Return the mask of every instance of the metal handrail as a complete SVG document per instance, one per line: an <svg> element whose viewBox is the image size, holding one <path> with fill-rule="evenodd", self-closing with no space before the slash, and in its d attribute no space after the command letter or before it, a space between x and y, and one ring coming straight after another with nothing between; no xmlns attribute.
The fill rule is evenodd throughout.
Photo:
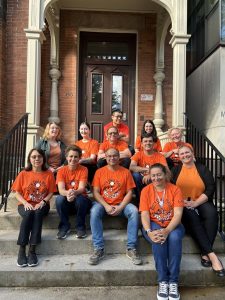
<svg viewBox="0 0 225 300"><path fill-rule="evenodd" d="M1 197L0 210L4 207L5 212L7 208L7 199L9 195L11 186L14 180L17 175L25 165L25 155L26 149L27 131L28 117L28 113L26 113L10 131L6 135L0 142L0 199Z"/></svg>
<svg viewBox="0 0 225 300"><path fill-rule="evenodd" d="M219 226L218 231L225 242L225 158L219 150L215 146L205 135L204 133L200 132L194 124L190 120L186 114L186 141L192 145L194 149L196 161L198 161L203 164L207 166L213 175L215 182L216 187L214 197L214 203L216 206L219 216Z"/></svg>

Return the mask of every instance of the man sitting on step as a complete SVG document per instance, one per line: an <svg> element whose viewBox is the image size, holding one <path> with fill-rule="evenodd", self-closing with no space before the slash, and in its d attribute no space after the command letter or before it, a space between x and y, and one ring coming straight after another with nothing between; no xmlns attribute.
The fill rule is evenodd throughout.
<svg viewBox="0 0 225 300"><path fill-rule="evenodd" d="M151 182L149 171L150 170L150 166L156 163L160 163L165 166L167 167L167 163L165 157L160 153L155 151L154 149L154 145L157 140L157 138L151 134L146 133L141 136L141 140L142 150L136 153L131 157L130 170L131 172L132 170L132 175L136 185L135 191L136 197L137 202L139 203L140 195L142 188Z"/></svg>
<svg viewBox="0 0 225 300"><path fill-rule="evenodd" d="M123 216L128 219L127 231L128 235L126 256L131 259L134 264L138 265L142 264L142 261L138 254L136 249L137 245L139 222L138 210L134 205L130 203L132 196L132 190L135 186L135 185L130 172L125 168L119 165L120 158L118 149L110 148L106 152L106 157L107 165L97 170L94 177L92 185L93 185L93 193L95 200L91 209L91 215L90 222L92 234L92 240L94 248L94 252L90 257L88 263L95 266L104 256L104 247L103 230L102 219L105 214L112 217Z"/></svg>
<svg viewBox="0 0 225 300"><path fill-rule="evenodd" d="M81 149L77 146L72 145L68 147L65 152L68 164L60 169L57 174L57 178L56 182L58 185L58 189L60 194L56 198L56 208L58 213L60 217L59 230L57 237L59 239L65 239L70 231L69 214L70 214L76 211L76 238L86 238L86 233L85 218L91 206L91 201L87 196L85 192L86 183L87 183L88 172L87 168L79 164L82 153Z"/></svg>

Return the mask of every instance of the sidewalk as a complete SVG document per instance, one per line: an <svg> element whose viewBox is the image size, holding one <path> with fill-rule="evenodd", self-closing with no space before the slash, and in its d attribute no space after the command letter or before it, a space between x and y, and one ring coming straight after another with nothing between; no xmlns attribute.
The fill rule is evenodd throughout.
<svg viewBox="0 0 225 300"><path fill-rule="evenodd" d="M5 288L0 288L0 300L40 300L44 299L49 300L84 300L88 299L97 300L125 300L123 299L132 300L156 300L156 287L135 287L137 286L129 287L107 287L85 288L80 287L74 288ZM225 299L225 287L213 287L201 288L180 288L181 298L183 300L220 300Z"/></svg>

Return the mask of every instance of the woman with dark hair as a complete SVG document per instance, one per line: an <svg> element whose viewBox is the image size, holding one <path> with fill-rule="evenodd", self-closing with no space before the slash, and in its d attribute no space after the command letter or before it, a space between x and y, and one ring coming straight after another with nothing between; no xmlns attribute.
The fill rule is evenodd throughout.
<svg viewBox="0 0 225 300"><path fill-rule="evenodd" d="M34 148L29 151L27 162L27 167L19 173L13 184L11 189L15 194L15 196L19 202L18 211L22 218L17 244L20 246L18 255L17 264L20 267L28 266L33 267L37 265L38 261L35 250L37 244L41 243L42 222L44 216L48 214L50 207L49 202L53 194L56 190L56 186L53 174L47 168L45 164L46 161L44 151ZM26 245L30 245L27 258L26 251Z"/></svg>
<svg viewBox="0 0 225 300"><path fill-rule="evenodd" d="M147 133L153 135L156 139L156 141L154 145L154 150L160 152L162 151L162 149L160 141L157 137L157 132L154 124L152 120L145 120L143 124L142 131L141 129L141 134L142 135L140 136L137 136L135 144L135 152L140 152L138 151L142 150L141 141L141 137L142 136L145 134Z"/></svg>
<svg viewBox="0 0 225 300"><path fill-rule="evenodd" d="M213 195L215 190L215 186L213 176L206 166L195 162L194 154L192 147L185 145L178 149L179 159L183 163L172 169L173 181L182 191L184 198L184 209L182 221L186 229L197 243L201 252L201 265L204 267L211 267L217 276L221 277L225 276L225 271L221 262L213 250L213 245L217 234L218 226L218 216L216 208L213 203Z"/></svg>
<svg viewBox="0 0 225 300"><path fill-rule="evenodd" d="M62 131L58 124L54 123L55 122L51 122L46 125L46 127L43 136L38 142L36 146L39 149L43 150L45 154L47 166L52 173L57 173L57 172L63 165L65 161L65 148L66 148L65 144L61 141Z"/></svg>
<svg viewBox="0 0 225 300"><path fill-rule="evenodd" d="M95 173L97 169L97 165L96 164L97 160L97 156L99 148L99 142L95 140L90 137L90 125L86 122L82 122L80 125L79 131L82 138L82 139L75 142L75 145L79 147L82 151L82 155L79 161L80 164L88 168L88 182L91 184Z"/></svg>
<svg viewBox="0 0 225 300"><path fill-rule="evenodd" d="M180 296L178 290L178 282L182 252L182 239L184 235L184 229L181 220L183 209L183 197L180 189L169 182L169 177L167 168L163 164L156 163L150 167L150 175L152 183L142 189L139 209L141 213L141 218L143 227L142 231L145 239L151 244L156 268L158 275L158 281L159 285L157 293L157 299L173 299L179 300Z"/></svg>

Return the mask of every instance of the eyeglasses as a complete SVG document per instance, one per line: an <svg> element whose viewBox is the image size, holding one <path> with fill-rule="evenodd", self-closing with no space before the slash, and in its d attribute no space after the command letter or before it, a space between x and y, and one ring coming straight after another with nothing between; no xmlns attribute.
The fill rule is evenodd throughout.
<svg viewBox="0 0 225 300"><path fill-rule="evenodd" d="M106 158L112 159L110 158L116 158L120 156L118 155L106 155Z"/></svg>
<svg viewBox="0 0 225 300"><path fill-rule="evenodd" d="M115 118L121 119L123 117L120 115L114 115Z"/></svg>
<svg viewBox="0 0 225 300"><path fill-rule="evenodd" d="M32 155L34 156L31 156L29 157L33 159L37 159L44 158L40 155Z"/></svg>

